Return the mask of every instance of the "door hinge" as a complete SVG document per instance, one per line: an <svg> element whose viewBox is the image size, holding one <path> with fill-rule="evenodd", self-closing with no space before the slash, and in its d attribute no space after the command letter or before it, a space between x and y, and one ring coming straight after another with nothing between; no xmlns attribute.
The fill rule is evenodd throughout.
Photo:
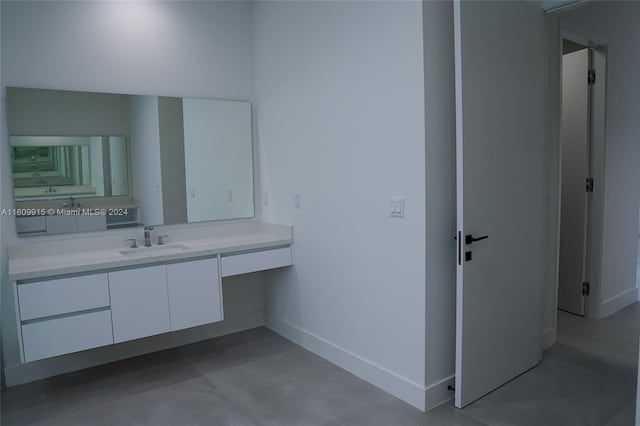
<svg viewBox="0 0 640 426"><path fill-rule="evenodd" d="M590 283L588 282L583 282L582 294L585 295L589 295L590 293Z"/></svg>
<svg viewBox="0 0 640 426"><path fill-rule="evenodd" d="M588 177L587 179L586 177L586 192L590 192L592 193L594 189L594 180L592 177Z"/></svg>
<svg viewBox="0 0 640 426"><path fill-rule="evenodd" d="M596 74L595 70L592 69L588 71L588 84L591 85L595 84L596 80Z"/></svg>

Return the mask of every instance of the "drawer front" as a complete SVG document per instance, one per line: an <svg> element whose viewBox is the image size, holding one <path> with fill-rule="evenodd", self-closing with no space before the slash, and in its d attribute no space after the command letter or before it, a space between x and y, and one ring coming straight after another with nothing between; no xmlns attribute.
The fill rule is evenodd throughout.
<svg viewBox="0 0 640 426"><path fill-rule="evenodd" d="M77 216L77 232L84 232L106 230L106 215L88 215L84 216Z"/></svg>
<svg viewBox="0 0 640 426"><path fill-rule="evenodd" d="M46 222L47 234L52 235L58 234L73 233L77 232L77 217L73 215L67 216L46 216Z"/></svg>
<svg viewBox="0 0 640 426"><path fill-rule="evenodd" d="M31 217L20 217L16 218L16 230L18 234L41 233L47 231L45 216L35 216Z"/></svg>
<svg viewBox="0 0 640 426"><path fill-rule="evenodd" d="M18 285L18 296L20 312L20 317L22 321L56 315L110 306L107 273L81 276L28 283Z"/></svg>
<svg viewBox="0 0 640 426"><path fill-rule="evenodd" d="M22 335L25 361L28 362L98 347L113 344L110 310L99 311L27 324L22 326Z"/></svg>
<svg viewBox="0 0 640 426"><path fill-rule="evenodd" d="M221 275L224 277L265 270L292 265L291 247L284 248L274 249L242 254L225 256L221 258Z"/></svg>

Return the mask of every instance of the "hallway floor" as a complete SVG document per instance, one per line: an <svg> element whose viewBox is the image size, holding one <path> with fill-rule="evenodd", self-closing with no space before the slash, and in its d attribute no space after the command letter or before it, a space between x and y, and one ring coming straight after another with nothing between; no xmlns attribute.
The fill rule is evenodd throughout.
<svg viewBox="0 0 640 426"><path fill-rule="evenodd" d="M2 426L35 425L152 425L156 426L221 425L276 425L280 426L329 425L371 426L436 425L470 426L487 425L576 425L605 426L633 425L635 405L637 345L640 306L636 304L600 321L592 321L560 313L558 344L546 351L542 364L461 411L449 403L427 413L423 413L264 328L259 328L183 347L151 354L3 390L2 396Z"/></svg>

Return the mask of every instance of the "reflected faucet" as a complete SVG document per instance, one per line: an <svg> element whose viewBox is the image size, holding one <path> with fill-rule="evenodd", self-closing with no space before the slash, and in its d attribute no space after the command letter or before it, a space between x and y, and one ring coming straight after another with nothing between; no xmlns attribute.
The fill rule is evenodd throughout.
<svg viewBox="0 0 640 426"><path fill-rule="evenodd" d="M155 228L152 226L145 226L144 229L144 246L146 247L150 247L152 246L151 239L151 231Z"/></svg>
<svg viewBox="0 0 640 426"><path fill-rule="evenodd" d="M75 201L73 197L69 197L69 201L65 202L62 203L62 207L65 208L71 208L80 207L80 203Z"/></svg>

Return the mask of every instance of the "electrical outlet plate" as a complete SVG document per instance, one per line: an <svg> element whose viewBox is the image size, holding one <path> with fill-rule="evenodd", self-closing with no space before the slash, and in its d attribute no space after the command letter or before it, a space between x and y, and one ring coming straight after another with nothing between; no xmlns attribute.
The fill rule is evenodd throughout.
<svg viewBox="0 0 640 426"><path fill-rule="evenodd" d="M391 196L389 199L389 217L404 217L404 210L405 212L404 203L404 197L398 196Z"/></svg>

